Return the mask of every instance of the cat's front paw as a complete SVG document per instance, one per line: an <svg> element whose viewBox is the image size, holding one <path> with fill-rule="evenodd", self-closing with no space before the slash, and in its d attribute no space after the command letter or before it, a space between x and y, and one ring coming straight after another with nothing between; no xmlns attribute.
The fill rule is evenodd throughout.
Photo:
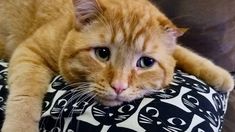
<svg viewBox="0 0 235 132"><path fill-rule="evenodd" d="M227 72L223 74L225 76L220 76L224 78L223 81L222 85L219 87L215 87L218 88L218 90L221 90L227 92L232 91L234 88L234 81L235 81L231 75Z"/></svg>
<svg viewBox="0 0 235 132"><path fill-rule="evenodd" d="M32 124L34 123L29 123L25 122L17 123L13 121L9 122L7 122L9 121L5 122L1 130L1 132L39 132L38 124L36 123Z"/></svg>
<svg viewBox="0 0 235 132"><path fill-rule="evenodd" d="M229 92L233 90L234 88L234 80L232 76L231 77L230 73L223 69L219 67L216 67L216 69L212 68L206 72L205 72L201 74L205 77L203 77L207 83L215 88L216 90L224 92Z"/></svg>
<svg viewBox="0 0 235 132"><path fill-rule="evenodd" d="M37 107L41 107L41 102L38 102L37 104L37 99L31 98L15 98L10 94L8 97L8 101L6 107L5 115L5 119L1 132L39 132L39 124L41 109Z"/></svg>

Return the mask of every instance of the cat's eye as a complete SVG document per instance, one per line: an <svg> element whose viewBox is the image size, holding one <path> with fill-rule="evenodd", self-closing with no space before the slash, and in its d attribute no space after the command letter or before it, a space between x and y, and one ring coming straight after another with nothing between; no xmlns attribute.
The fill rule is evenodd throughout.
<svg viewBox="0 0 235 132"><path fill-rule="evenodd" d="M105 62L109 60L110 58L111 53L109 49L110 48L104 47L97 47L99 48L95 48L94 51L97 58L101 61Z"/></svg>
<svg viewBox="0 0 235 132"><path fill-rule="evenodd" d="M136 66L140 68L149 68L153 66L155 62L156 61L152 58L148 57L141 57L137 62Z"/></svg>

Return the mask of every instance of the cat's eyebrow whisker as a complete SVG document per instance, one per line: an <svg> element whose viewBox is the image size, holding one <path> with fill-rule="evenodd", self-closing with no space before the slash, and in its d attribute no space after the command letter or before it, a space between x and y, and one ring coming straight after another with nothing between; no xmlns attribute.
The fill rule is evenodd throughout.
<svg viewBox="0 0 235 132"><path fill-rule="evenodd" d="M114 31L111 25L111 22L107 21L107 20L102 13L98 10L97 14L95 14L95 17L103 24L104 24L108 31L111 31L112 34L114 34Z"/></svg>

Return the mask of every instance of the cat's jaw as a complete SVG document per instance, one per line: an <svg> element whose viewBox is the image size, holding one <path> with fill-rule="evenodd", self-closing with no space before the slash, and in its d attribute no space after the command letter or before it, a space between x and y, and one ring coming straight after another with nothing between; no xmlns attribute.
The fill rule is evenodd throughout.
<svg viewBox="0 0 235 132"><path fill-rule="evenodd" d="M124 101L123 101L119 99L119 95L117 93L110 91L109 90L108 95L106 92L106 95L100 96L102 94L97 94L96 98L95 99L100 103L105 106L112 106L110 107L115 106L121 105Z"/></svg>
<svg viewBox="0 0 235 132"><path fill-rule="evenodd" d="M112 100L98 99L97 99L99 103L103 104L102 105L111 107L118 106L124 103L122 102L124 101L117 100L119 99Z"/></svg>
<svg viewBox="0 0 235 132"><path fill-rule="evenodd" d="M147 90L141 89L143 90L139 89L139 90L128 88L128 89L124 91L120 94L117 94L113 92L111 92L109 96L97 96L96 99L98 102L105 106L109 106L111 107L120 105L124 103L125 102L129 102L142 98L146 95L150 95L148 94L153 93L153 91ZM111 97L111 93L113 93L112 95Z"/></svg>
<svg viewBox="0 0 235 132"><path fill-rule="evenodd" d="M105 106L109 106L111 107L120 105L124 102L126 102L122 99L124 99L123 96L119 96L123 94L124 93L118 94L113 91L110 91L105 94L107 95L102 95L101 97L101 94L97 94L96 98L95 99L100 103Z"/></svg>

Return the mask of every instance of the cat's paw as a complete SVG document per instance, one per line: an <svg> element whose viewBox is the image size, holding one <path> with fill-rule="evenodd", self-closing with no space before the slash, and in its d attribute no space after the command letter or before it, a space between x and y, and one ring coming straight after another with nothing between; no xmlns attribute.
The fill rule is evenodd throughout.
<svg viewBox="0 0 235 132"><path fill-rule="evenodd" d="M232 76L227 72L224 73L223 72L221 77L224 79L222 79L223 81L222 82L224 83L220 83L223 85L215 87L219 90L226 92L229 92L233 90L234 88L234 80Z"/></svg>
<svg viewBox="0 0 235 132"><path fill-rule="evenodd" d="M37 123L33 123L35 124L25 122L17 123L13 121L9 122L4 122L4 124L1 130L1 132L39 132L39 128Z"/></svg>
<svg viewBox="0 0 235 132"><path fill-rule="evenodd" d="M212 68L211 69L207 71L203 71L205 72L200 74L204 77L202 77L206 82L207 83L215 88L216 90L224 92L229 92L233 90L234 88L234 80L232 76L231 77L230 73L223 69L219 67L214 68L216 69Z"/></svg>
<svg viewBox="0 0 235 132"><path fill-rule="evenodd" d="M26 96L20 95L17 96L11 93L12 94L9 94L6 106L5 115L5 120L3 124L2 131L0 132L39 132L39 123L41 115L41 104L42 104L41 100L35 97ZM16 87L11 87L12 89Z"/></svg>

